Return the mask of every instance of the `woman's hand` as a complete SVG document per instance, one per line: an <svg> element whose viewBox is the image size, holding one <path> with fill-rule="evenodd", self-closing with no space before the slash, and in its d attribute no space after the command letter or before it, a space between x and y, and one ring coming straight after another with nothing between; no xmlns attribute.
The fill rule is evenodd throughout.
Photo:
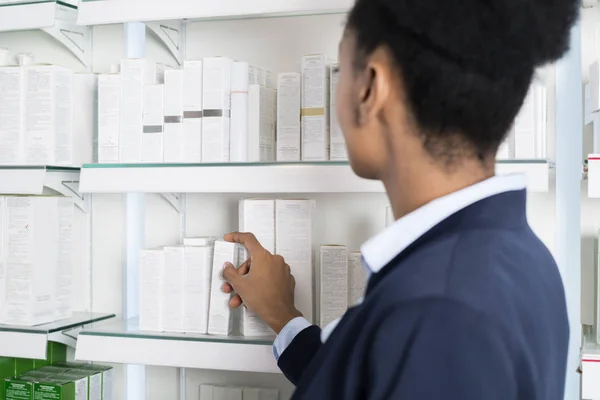
<svg viewBox="0 0 600 400"><path fill-rule="evenodd" d="M225 234L224 239L229 242L234 242L243 245L248 250L250 258L237 269L232 265L227 263L223 271L223 277L226 281L222 288L224 292L229 293L235 290L236 294L230 301L230 305L235 308L243 304L257 315L278 334L290 320L303 315L294 307L294 297L295 281L288 266L282 256L272 254L262 247L254 235L250 233L236 233Z"/></svg>

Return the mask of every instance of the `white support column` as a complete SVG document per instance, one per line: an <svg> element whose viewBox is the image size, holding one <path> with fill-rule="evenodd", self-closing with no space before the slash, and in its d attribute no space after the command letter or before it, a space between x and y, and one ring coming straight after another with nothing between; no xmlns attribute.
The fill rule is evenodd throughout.
<svg viewBox="0 0 600 400"><path fill-rule="evenodd" d="M144 248L145 234L145 195L141 193L125 194L126 230L126 261L123 273L123 319L139 317L139 250ZM145 56L146 28L143 23L124 23L125 43L124 55L128 58L141 58ZM125 400L146 400L145 367L138 365L126 365L125 370Z"/></svg>
<svg viewBox="0 0 600 400"><path fill-rule="evenodd" d="M187 207L186 200L186 194L182 192L179 196L179 207L180 229L180 243L183 243L183 240L186 236L186 211ZM187 385L186 368L179 368L179 400L186 400L187 394Z"/></svg>
<svg viewBox="0 0 600 400"><path fill-rule="evenodd" d="M581 282L581 238L580 193L583 122L582 85L581 27L578 23L572 31L570 52L556 66L556 204L555 204L557 260L565 286L570 326L570 339L565 392L565 400L580 400L580 376L577 372L582 341L580 308Z"/></svg>

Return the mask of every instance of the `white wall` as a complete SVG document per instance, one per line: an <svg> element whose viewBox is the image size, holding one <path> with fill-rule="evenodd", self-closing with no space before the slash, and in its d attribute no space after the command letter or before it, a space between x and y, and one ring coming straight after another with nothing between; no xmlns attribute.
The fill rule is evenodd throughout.
<svg viewBox="0 0 600 400"><path fill-rule="evenodd" d="M300 57L304 54L323 52L335 59L344 17L339 15L300 17L189 23L186 55L190 59L213 55L222 55L245 60L277 72L299 71ZM94 278L93 299L94 311L120 313L122 308L122 275L124 239L124 207L122 195L95 195L93 199L93 254ZM345 243L352 249L358 249L363 241L383 228L386 199L383 195L354 194L348 195L330 195L316 194L307 197L315 199L317 204L314 226L314 244L329 243ZM187 203L187 235L222 234L236 229L238 199L244 195L189 195ZM14 52L32 52L38 62L49 62L82 69L77 60L43 33L29 31L0 35L0 44ZM160 195L148 195L146 211L146 247L175 243L179 236L178 215ZM274 386L281 389L285 398L290 395L292 388L281 375L188 370L187 375L188 399L197 399L197 384L205 382ZM123 32L121 26L103 26L94 29L94 72L108 72L111 63L118 63L123 54ZM550 249L554 250L554 195L552 191L547 194L533 194L529 196L528 215L534 229ZM147 371L147 400L176 399L178 390L178 369L149 367ZM174 60L160 43L150 37L147 48L147 57L160 62L175 65ZM600 215L586 213L594 210L594 203L584 202L586 233L600 229ZM115 373L117 399L122 398L122 374Z"/></svg>

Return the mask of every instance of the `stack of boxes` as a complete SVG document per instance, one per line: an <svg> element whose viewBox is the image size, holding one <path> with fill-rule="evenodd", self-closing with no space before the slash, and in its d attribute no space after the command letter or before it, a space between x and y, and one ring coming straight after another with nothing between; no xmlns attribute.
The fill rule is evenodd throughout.
<svg viewBox="0 0 600 400"><path fill-rule="evenodd" d="M279 393L277 389L241 387L224 386L201 384L199 390L199 400L279 400Z"/></svg>
<svg viewBox="0 0 600 400"><path fill-rule="evenodd" d="M4 379L3 385L6 400L23 400L46 399L69 400L112 400L112 367L93 364L75 363L67 363L63 361L26 372Z"/></svg>
<svg viewBox="0 0 600 400"><path fill-rule="evenodd" d="M0 261L3 268L0 268L0 323L12 325L33 326L71 317L72 313L72 227L74 216L74 205L72 199L62 197L40 196L5 196L0 198L0 218L2 229L0 229Z"/></svg>
<svg viewBox="0 0 600 400"><path fill-rule="evenodd" d="M95 74L76 74L70 69L52 65L39 65L29 64L31 57L19 57L24 63L17 66L0 64L0 165L37 165L80 166L84 163L92 163L95 126L97 79Z"/></svg>
<svg viewBox="0 0 600 400"><path fill-rule="evenodd" d="M201 238L186 238L182 246L168 246L159 249L143 250L140 254L140 330L222 335L228 335L234 332L234 316L229 305L230 295L222 292L221 288L223 283L222 273L223 265L227 262L237 266L247 259L247 253L242 246L211 237ZM298 199L245 199L240 201L239 230L254 232L260 241L270 252L280 254L285 257L296 279L296 305L307 319L311 320L313 315L313 290L312 245L311 238L313 201ZM274 336L273 331L249 310L243 309L239 326L243 336Z"/></svg>

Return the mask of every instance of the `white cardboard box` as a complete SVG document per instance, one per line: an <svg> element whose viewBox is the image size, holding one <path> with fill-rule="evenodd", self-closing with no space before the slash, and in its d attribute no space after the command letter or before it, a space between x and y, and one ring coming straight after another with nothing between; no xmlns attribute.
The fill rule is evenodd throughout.
<svg viewBox="0 0 600 400"><path fill-rule="evenodd" d="M119 154L119 159L121 163L142 163L143 114L144 92L144 88L149 85L154 85L164 82L164 67L145 59L124 59L121 64L120 121Z"/></svg>
<svg viewBox="0 0 600 400"><path fill-rule="evenodd" d="M329 77L329 68L324 54L316 54L302 57L302 107L301 114L302 148L301 152L303 161L322 161L329 160L329 154L330 150L329 145L329 92L330 88Z"/></svg>
<svg viewBox="0 0 600 400"><path fill-rule="evenodd" d="M9 165L16 165L25 163L24 152L25 122L25 70L20 67L0 67L0 164Z"/></svg>
<svg viewBox="0 0 600 400"><path fill-rule="evenodd" d="M351 252L348 256L348 293L349 297L348 301L350 306L356 305L364 295L367 283L367 274L364 266L362 262L362 256L360 252Z"/></svg>
<svg viewBox="0 0 600 400"><path fill-rule="evenodd" d="M261 388L251 388L245 387L247 388L243 388L243 400L279 400L279 392L277 389Z"/></svg>
<svg viewBox="0 0 600 400"><path fill-rule="evenodd" d="M184 83L184 70L174 69L165 71L164 98L164 113L163 154L163 161L166 163L180 163L185 162L185 141L183 123ZM195 155L198 156L199 146L198 148ZM200 162L198 157L194 162ZM196 139L196 145L200 145ZM198 138L200 133L198 131Z"/></svg>
<svg viewBox="0 0 600 400"><path fill-rule="evenodd" d="M247 144L248 156L247 160L251 162L274 162L276 157L276 137L275 129L276 107L276 92L272 89L258 85L250 85L249 91L248 112L248 142Z"/></svg>
<svg viewBox="0 0 600 400"><path fill-rule="evenodd" d="M301 157L301 125L300 121L301 99L301 75L297 73L284 73L278 75L277 100L277 122L276 126L277 134L277 161L300 161Z"/></svg>
<svg viewBox="0 0 600 400"><path fill-rule="evenodd" d="M203 65L202 60L184 61L183 114L184 159L185 163L198 163L202 161L202 118L203 114L202 105L203 88L202 84L203 78Z"/></svg>
<svg viewBox="0 0 600 400"><path fill-rule="evenodd" d="M164 104L163 100L164 96L164 85L159 84L157 85L148 85L144 87L143 122L142 151L142 162L147 163L163 163L163 138Z"/></svg>
<svg viewBox="0 0 600 400"><path fill-rule="evenodd" d="M57 283L55 320L67 319L72 317L73 309L73 289L74 285L73 278L73 257L74 253L73 248L74 201L71 198L63 197L57 197L58 231L57 264L57 270L56 279Z"/></svg>
<svg viewBox="0 0 600 400"><path fill-rule="evenodd" d="M156 249L140 250L139 276L140 282L140 300L139 329L142 331L163 331L163 293L165 269L165 254L163 248Z"/></svg>
<svg viewBox="0 0 600 400"><path fill-rule="evenodd" d="M185 248L182 246L168 246L164 248L165 266L165 271L163 275L163 330L169 332L183 332L184 298L185 266Z"/></svg>
<svg viewBox="0 0 600 400"><path fill-rule="evenodd" d="M0 323L14 325L30 326L52 322L57 314L58 247L59 235L58 197L38 197L8 196L1 199L3 230L2 244L4 267L0 273Z"/></svg>
<svg viewBox="0 0 600 400"><path fill-rule="evenodd" d="M276 204L276 252L285 258L296 281L295 298L295 305L308 321L313 321L313 274L312 251L312 215L314 204L312 200L300 199L277 199Z"/></svg>
<svg viewBox="0 0 600 400"><path fill-rule="evenodd" d="M73 111L74 107L73 98L73 71L66 68L50 65L25 66L25 90L26 94L25 107L25 124L24 159L27 164L46 165L62 165L69 166L73 164Z"/></svg>
<svg viewBox="0 0 600 400"><path fill-rule="evenodd" d="M119 74L102 74L98 76L98 130L97 163L119 163L119 158L120 104L121 79Z"/></svg>
<svg viewBox="0 0 600 400"><path fill-rule="evenodd" d="M348 307L348 259L346 247L341 245L321 245L320 250L320 323L323 328L344 315Z"/></svg>
<svg viewBox="0 0 600 400"><path fill-rule="evenodd" d="M239 231L244 232L252 232L264 248L273 254L275 253L275 199L242 199L239 203ZM254 313L244 307L242 311L242 315L240 323L240 331L243 336L273 336L275 332ZM246 259L238 259L241 264Z"/></svg>
<svg viewBox="0 0 600 400"><path fill-rule="evenodd" d="M95 147L95 141L97 137L98 128L97 119L98 81L98 75L90 73L75 73L73 76L73 109L72 113L73 121L72 125L73 133L70 141L66 140L60 152L66 151L66 156L68 160L64 164L80 167L84 164L92 163L94 161Z"/></svg>
<svg viewBox="0 0 600 400"><path fill-rule="evenodd" d="M185 292L184 305L183 328L184 332L204 334L208 333L208 323L211 279L213 250L213 246L185 246L185 273L184 288Z"/></svg>
<svg viewBox="0 0 600 400"><path fill-rule="evenodd" d="M330 159L333 161L343 161L348 160L347 148L343 132L340 126L336 110L336 92L339 79L339 64L332 64L330 67L330 107L329 105L330 113Z"/></svg>
<svg viewBox="0 0 600 400"><path fill-rule="evenodd" d="M529 92L519 113L515 120L514 129L514 136L515 158L520 159L542 159L546 158L546 100L546 89L544 85L539 82L534 81L529 90Z"/></svg>
<svg viewBox="0 0 600 400"><path fill-rule="evenodd" d="M230 157L232 162L247 162L249 154L248 144L249 136L249 93L250 67L249 63L236 61L232 63L231 70L231 115L230 138Z"/></svg>
<svg viewBox="0 0 600 400"><path fill-rule="evenodd" d="M230 295L223 292L220 288L224 282L222 276L223 266L227 261L236 266L238 265L238 245L220 240L215 241L212 269L211 287L210 294L210 305L208 333L218 335L230 335L232 328L232 313L229 305Z"/></svg>
<svg viewBox="0 0 600 400"><path fill-rule="evenodd" d="M224 57L212 57L203 59L203 96L202 100L203 110L202 135L202 162L211 163L230 162L230 123L231 101L231 72L232 60Z"/></svg>

